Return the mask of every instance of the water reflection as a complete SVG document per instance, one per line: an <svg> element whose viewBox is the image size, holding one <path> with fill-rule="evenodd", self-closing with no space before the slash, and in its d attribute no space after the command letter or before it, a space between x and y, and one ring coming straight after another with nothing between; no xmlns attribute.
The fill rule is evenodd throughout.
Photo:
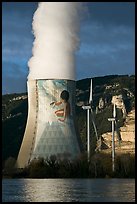
<svg viewBox="0 0 137 204"><path fill-rule="evenodd" d="M97 202L95 201L104 202L125 202L129 201L134 202L135 200L135 185L134 180L130 179L92 179L92 184L89 179L88 181L87 179L87 189L89 190L88 194L88 198L93 198L92 199L91 201ZM88 201L90 199L86 200Z"/></svg>
<svg viewBox="0 0 137 204"><path fill-rule="evenodd" d="M4 179L2 186L2 196L3 202L59 202L135 202L135 183L134 179Z"/></svg>

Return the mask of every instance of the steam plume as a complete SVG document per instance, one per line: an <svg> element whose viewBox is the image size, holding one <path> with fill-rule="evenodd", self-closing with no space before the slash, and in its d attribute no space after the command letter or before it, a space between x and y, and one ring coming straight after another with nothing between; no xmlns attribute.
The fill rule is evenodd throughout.
<svg viewBox="0 0 137 204"><path fill-rule="evenodd" d="M38 8L34 14L33 21L32 25L35 38L33 45L32 56L28 63L29 68L29 72L28 79L66 79L75 80L75 53L79 46L79 38L78 36L80 24L80 18L79 14L81 10L82 3L78 2L42 2L38 4Z"/></svg>

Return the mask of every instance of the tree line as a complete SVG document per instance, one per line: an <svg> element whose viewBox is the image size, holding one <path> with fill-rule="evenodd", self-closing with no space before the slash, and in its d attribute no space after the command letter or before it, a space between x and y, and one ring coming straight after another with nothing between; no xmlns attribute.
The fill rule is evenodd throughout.
<svg viewBox="0 0 137 204"><path fill-rule="evenodd" d="M3 173L3 177L16 178L134 178L135 176L135 158L134 154L129 153L117 154L115 160L115 169L114 173L112 170L112 166L111 153L106 153L98 152L90 157L90 161L88 163L87 158L87 154L85 153L81 154L78 158L73 160L65 159L61 160L57 159L55 155L53 155L49 158L47 159L41 158L33 159L28 166L27 166L23 169L17 169L15 168L15 164L16 160L10 156L5 162Z"/></svg>

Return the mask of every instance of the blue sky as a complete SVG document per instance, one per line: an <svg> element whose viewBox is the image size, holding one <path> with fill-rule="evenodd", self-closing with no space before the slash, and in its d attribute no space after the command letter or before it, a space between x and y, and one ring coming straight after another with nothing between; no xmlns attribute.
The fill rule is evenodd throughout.
<svg viewBox="0 0 137 204"><path fill-rule="evenodd" d="M122 75L127 74L131 75L135 73L135 2L88 2L87 5L88 10L81 23L80 38L80 48L76 55L76 71L77 80L85 78L116 74ZM26 82L29 69L27 64L29 59L32 55L32 49L34 37L32 33L32 18L38 4L37 2L3 2L2 5L2 94L11 93L26 92L27 90Z"/></svg>

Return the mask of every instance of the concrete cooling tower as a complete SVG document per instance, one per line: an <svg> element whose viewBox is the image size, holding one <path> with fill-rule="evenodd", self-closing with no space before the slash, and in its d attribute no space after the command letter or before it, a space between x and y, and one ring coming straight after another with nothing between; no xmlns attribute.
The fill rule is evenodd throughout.
<svg viewBox="0 0 137 204"><path fill-rule="evenodd" d="M28 100L29 106L28 117L25 134L23 140L18 157L17 162L17 167L22 168L27 165L28 165L31 160L39 157L48 158L52 155L56 155L58 159L59 158L73 158L77 157L80 153L80 140L77 133L75 123L75 81L63 79L46 80L40 79L42 80L32 80L28 81Z"/></svg>
<svg viewBox="0 0 137 204"><path fill-rule="evenodd" d="M75 74L74 51L74 41L71 42L72 36L68 30L64 36L71 35L70 41L68 42L69 48L72 42L73 46L73 51L67 48L64 50L64 45L62 49L57 43L60 38L60 32L61 34L61 39L63 39L62 31L65 30L65 26L68 27L66 22L63 21L75 22L75 19L69 19L77 15L70 15L71 10L74 13L77 7L77 3L69 2L46 2L48 3L42 2L35 13L34 18L33 27L35 35L35 39L33 51L33 55L29 62L30 71L27 84L28 90L28 116L26 128L24 136L17 160L17 168L23 168L29 164L29 162L35 158L50 158L51 155L56 155L56 157L61 159L64 158L73 159L80 155L81 149L81 143L80 138L77 132L75 119ZM41 32L44 32L44 26L48 25L47 20L52 19L50 22L49 31L46 30L45 38L41 37ZM38 19L43 19L46 14L50 16L45 17L45 21L39 20L38 25L42 22L42 29L38 30L36 24ZM57 40L55 35L54 26L56 28ZM65 15L64 19L58 15ZM59 28L64 24L63 30ZM49 41L48 34L50 32L50 39ZM53 41L51 34L53 31ZM73 25L74 30L77 27ZM45 42L47 36L47 45ZM50 11L54 8L54 12ZM40 40L44 39L44 43ZM56 22L54 25L54 18ZM74 7L76 7L74 11Z"/></svg>

